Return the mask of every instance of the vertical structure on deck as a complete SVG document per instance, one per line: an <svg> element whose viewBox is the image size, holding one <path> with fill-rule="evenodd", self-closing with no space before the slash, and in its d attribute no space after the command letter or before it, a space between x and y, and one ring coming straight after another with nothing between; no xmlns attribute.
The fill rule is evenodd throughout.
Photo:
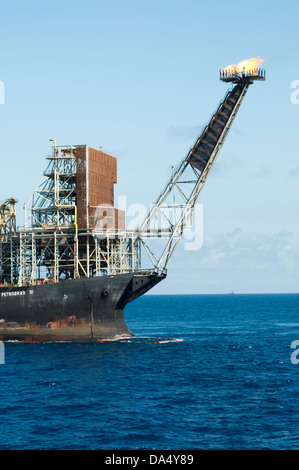
<svg viewBox="0 0 299 470"><path fill-rule="evenodd" d="M39 183L25 207L24 227L16 231L15 220L7 216L9 210L15 215L14 206L4 205L0 209L1 218L0 259L0 283L19 285L31 285L56 282L62 279L116 274L138 270L140 266L139 246L134 233L125 230L125 212L114 207L114 185L117 181L117 163L115 157L86 145L66 146L57 146L55 140L51 139L54 143L53 152L47 159L48 164ZM14 220L14 225L8 225L8 220Z"/></svg>
<svg viewBox="0 0 299 470"><path fill-rule="evenodd" d="M10 198L0 204L0 283L7 278L11 279L13 276L14 262L13 264L11 256L12 246L12 239L16 232L16 214L15 205L18 201L14 198Z"/></svg>

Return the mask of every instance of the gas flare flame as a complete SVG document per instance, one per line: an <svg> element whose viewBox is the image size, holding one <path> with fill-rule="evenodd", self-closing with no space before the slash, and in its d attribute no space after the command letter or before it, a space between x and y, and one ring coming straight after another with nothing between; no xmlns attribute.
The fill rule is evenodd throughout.
<svg viewBox="0 0 299 470"><path fill-rule="evenodd" d="M221 69L221 72L227 72L231 74L236 74L242 72L249 73L253 73L256 69L260 68L261 64L265 61L259 57L255 57L239 62L238 64L234 64L224 67L226 68Z"/></svg>

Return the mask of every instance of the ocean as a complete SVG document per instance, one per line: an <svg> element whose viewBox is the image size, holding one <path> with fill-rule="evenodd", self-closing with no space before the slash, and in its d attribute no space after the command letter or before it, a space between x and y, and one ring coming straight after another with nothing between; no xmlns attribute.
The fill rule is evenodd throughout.
<svg viewBox="0 0 299 470"><path fill-rule="evenodd" d="M92 344L73 344L69 343L37 344L5 343L5 364L0 365L1 382L0 395L0 449L19 450L223 450L299 449L299 366L296 351L299 345L299 294L235 295L228 295L143 296L126 306L125 317L128 326L135 335L134 339Z"/></svg>

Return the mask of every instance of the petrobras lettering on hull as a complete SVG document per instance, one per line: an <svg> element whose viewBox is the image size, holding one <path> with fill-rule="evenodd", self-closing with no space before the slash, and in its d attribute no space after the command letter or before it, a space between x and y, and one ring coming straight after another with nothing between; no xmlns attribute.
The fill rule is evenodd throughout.
<svg viewBox="0 0 299 470"><path fill-rule="evenodd" d="M1 297L15 297L22 296L26 295L26 291L12 291L14 290L10 291L1 292ZM34 293L33 289L30 289L28 292L29 295L32 295Z"/></svg>

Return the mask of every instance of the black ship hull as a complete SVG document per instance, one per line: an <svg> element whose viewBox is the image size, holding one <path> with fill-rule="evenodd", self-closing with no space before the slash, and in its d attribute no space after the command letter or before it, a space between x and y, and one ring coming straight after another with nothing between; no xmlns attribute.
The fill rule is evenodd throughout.
<svg viewBox="0 0 299 470"><path fill-rule="evenodd" d="M55 284L18 287L0 287L0 341L9 341L40 342L69 341L90 342L105 339L111 339L134 336L126 325L124 318L124 308L131 301L142 295L162 280L165 276L153 274L118 274L120 275L65 280Z"/></svg>

